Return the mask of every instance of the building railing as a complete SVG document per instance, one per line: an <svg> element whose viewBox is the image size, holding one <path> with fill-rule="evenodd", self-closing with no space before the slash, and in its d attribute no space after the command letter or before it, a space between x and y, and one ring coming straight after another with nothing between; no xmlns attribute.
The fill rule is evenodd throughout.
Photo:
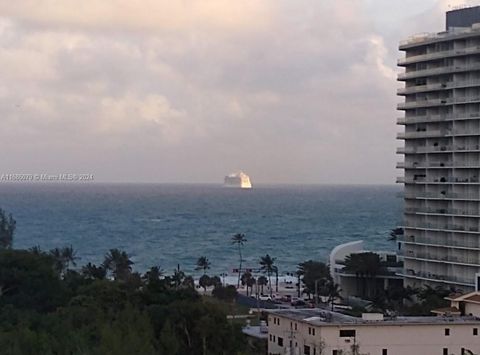
<svg viewBox="0 0 480 355"><path fill-rule="evenodd" d="M466 65L461 65L441 66L443 67L425 69L406 72L398 74L398 80L405 80L420 77L443 74L451 72L464 71L476 70L480 69L480 64L464 64Z"/></svg>
<svg viewBox="0 0 480 355"><path fill-rule="evenodd" d="M472 46L459 49L453 49L449 50L423 54L412 56L401 58L396 61L399 66L417 62L431 60L445 57L449 57L459 55L473 54L474 53L480 52L480 46Z"/></svg>
<svg viewBox="0 0 480 355"><path fill-rule="evenodd" d="M397 154L412 154L435 153L440 153L444 152L447 153L454 152L459 153L476 152L480 152L480 145L474 145L470 146L440 146L418 147L414 148L410 147L409 148L401 147L397 148Z"/></svg>
<svg viewBox="0 0 480 355"><path fill-rule="evenodd" d="M476 243L461 243L457 241L459 240L453 239L447 239L437 243L432 243L431 239L424 238L418 237L413 240L407 240L411 238L406 238L400 241L401 243L410 244L417 244L436 247L441 248L454 248L467 249L480 250L480 244L477 240Z"/></svg>
<svg viewBox="0 0 480 355"><path fill-rule="evenodd" d="M468 226L450 223L420 223L416 224L411 224L404 226L407 230L408 228L419 229L423 229L446 230L451 231L470 232L476 233L480 232L480 229L478 225L474 226L472 225Z"/></svg>
<svg viewBox="0 0 480 355"><path fill-rule="evenodd" d="M442 282L451 283L461 284L470 286L474 286L473 279L471 280L450 276L437 274L426 272L420 271L416 271L412 269L405 269L403 276L408 277L417 277L427 279L434 281L438 281Z"/></svg>
<svg viewBox="0 0 480 355"><path fill-rule="evenodd" d="M480 112L473 112L460 116L458 115L454 116L450 114L434 115L411 116L407 117L401 117L397 119L397 124L410 124L428 122L433 122L449 120L465 120L480 119ZM399 119L404 119L400 123Z"/></svg>
<svg viewBox="0 0 480 355"><path fill-rule="evenodd" d="M414 108L434 106L440 106L454 104L470 103L475 102L480 102L480 96L473 96L471 97L466 97L444 98L428 99L418 100L407 102L397 104L397 109L402 110Z"/></svg>
<svg viewBox="0 0 480 355"><path fill-rule="evenodd" d="M456 88L476 86L480 86L480 80L462 80L464 81L459 81L440 83L421 85L412 86L399 88L397 90L397 95L403 95L416 93L429 91L446 90Z"/></svg>
<svg viewBox="0 0 480 355"><path fill-rule="evenodd" d="M480 217L479 211L477 210L464 210L460 209L430 208L408 207L407 207L403 209L407 213L416 213L435 214L454 215L463 216Z"/></svg>
<svg viewBox="0 0 480 355"><path fill-rule="evenodd" d="M450 263L461 264L475 266L480 266L478 258L475 259L473 258L465 260L465 259L454 256L440 256L428 253L414 252L409 256L408 252L404 255L404 259L409 257L412 258L424 259L434 261L440 261Z"/></svg>
<svg viewBox="0 0 480 355"><path fill-rule="evenodd" d="M418 199L416 198L425 199L448 199L469 200L476 200L480 201L480 195L478 194L470 194L448 193L405 193L404 192L403 197L407 199Z"/></svg>

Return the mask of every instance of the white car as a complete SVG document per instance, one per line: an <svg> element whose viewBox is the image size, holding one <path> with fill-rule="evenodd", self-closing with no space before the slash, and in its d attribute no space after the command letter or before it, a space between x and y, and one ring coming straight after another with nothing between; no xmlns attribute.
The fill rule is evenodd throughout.
<svg viewBox="0 0 480 355"><path fill-rule="evenodd" d="M262 301L272 301L272 298L268 295L260 295L259 298Z"/></svg>

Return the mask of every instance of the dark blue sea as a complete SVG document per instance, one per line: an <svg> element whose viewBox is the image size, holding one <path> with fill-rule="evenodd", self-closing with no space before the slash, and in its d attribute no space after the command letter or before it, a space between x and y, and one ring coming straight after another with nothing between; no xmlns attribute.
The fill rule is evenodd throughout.
<svg viewBox="0 0 480 355"><path fill-rule="evenodd" d="M212 264L212 273L231 272L238 262L237 251L229 239L236 233L245 233L248 240L244 248L245 267L258 268L259 257L268 253L275 259L281 273L294 271L298 263L309 259L325 261L330 250L339 243L363 239L371 249L394 249L396 244L388 240L389 231L399 223L401 216L402 200L397 197L400 186L256 186L251 190L226 189L216 185L134 184L17 184L0 184L0 207L12 213L17 221L17 229L14 241L14 248L27 248L38 245L43 249L72 245L81 258L79 265L89 262L100 263L109 248L121 248L128 252L135 264L135 270L142 271L154 264L170 273L177 265L188 272L193 272L197 258L205 255Z"/></svg>

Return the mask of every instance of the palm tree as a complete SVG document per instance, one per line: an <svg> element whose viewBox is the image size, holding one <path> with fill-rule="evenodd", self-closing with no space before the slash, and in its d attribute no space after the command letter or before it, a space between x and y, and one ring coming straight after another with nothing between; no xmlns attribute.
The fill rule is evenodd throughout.
<svg viewBox="0 0 480 355"><path fill-rule="evenodd" d="M273 292L272 294L271 277L272 273L276 271L275 270L276 266L274 266L275 258L271 258L268 253L263 257L261 257L260 263L262 271L267 274L267 275L269 282L270 295L272 298Z"/></svg>
<svg viewBox="0 0 480 355"><path fill-rule="evenodd" d="M331 306L331 310L333 311L334 307L334 302L336 298L342 299L341 295L341 291L342 291L337 283L336 284L333 280L328 282L327 281L326 288L328 298L328 302Z"/></svg>
<svg viewBox="0 0 480 355"><path fill-rule="evenodd" d="M178 267L178 268L174 270L174 273L171 278L174 284L176 290L177 289L183 284L183 283L186 277L185 273Z"/></svg>
<svg viewBox="0 0 480 355"><path fill-rule="evenodd" d="M264 276L259 276L257 282L258 284L261 288L261 294L263 294L263 287L268 284L268 279ZM258 293L258 290L257 291Z"/></svg>
<svg viewBox="0 0 480 355"><path fill-rule="evenodd" d="M211 264L207 258L208 257L202 256L197 261L197 265L195 269L196 270L203 270L204 275L206 274L206 270L210 269L210 266Z"/></svg>
<svg viewBox="0 0 480 355"><path fill-rule="evenodd" d="M238 246L239 260L238 278L237 285L237 289L240 285L240 281L242 269L242 261L243 263L242 254L242 248L247 240L245 234L242 234L238 233L233 236L231 240L232 240L232 244L236 244Z"/></svg>
<svg viewBox="0 0 480 355"><path fill-rule="evenodd" d="M368 287L368 280L374 280L378 274L380 274L385 270L382 264L379 256L377 253L369 252L364 252L362 253L356 253L346 256L345 261L345 271L348 271L352 273L355 273L357 280L363 280L362 284L362 289L360 292L360 297L371 297L373 290L373 294L377 292L374 286Z"/></svg>
<svg viewBox="0 0 480 355"><path fill-rule="evenodd" d="M97 266L89 262L89 263L83 266L81 272L86 279L92 279L90 280L100 279L104 279L106 275L106 270L101 266L97 267Z"/></svg>
<svg viewBox="0 0 480 355"><path fill-rule="evenodd" d="M127 253L118 249L110 249L110 251L106 254L104 259L103 266L106 270L110 270L116 280L125 280L131 272L133 263L130 259Z"/></svg>
<svg viewBox="0 0 480 355"><path fill-rule="evenodd" d="M72 266L76 266L76 260L80 259L80 258L76 256L76 252L71 245L68 247L63 247L61 251L61 255L65 264L65 266L67 270L71 263Z"/></svg>
<svg viewBox="0 0 480 355"><path fill-rule="evenodd" d="M255 280L252 275L249 271L247 271L241 276L241 280L242 286L245 285L246 285L247 296L249 295L249 291L248 293L249 287L252 287L255 281ZM253 284L252 282L253 279Z"/></svg>
<svg viewBox="0 0 480 355"><path fill-rule="evenodd" d="M160 279L163 275L164 274L162 269L161 268L157 266L152 266L154 267L151 267L149 271L148 271L143 275L143 279L148 283L150 283L160 281Z"/></svg>

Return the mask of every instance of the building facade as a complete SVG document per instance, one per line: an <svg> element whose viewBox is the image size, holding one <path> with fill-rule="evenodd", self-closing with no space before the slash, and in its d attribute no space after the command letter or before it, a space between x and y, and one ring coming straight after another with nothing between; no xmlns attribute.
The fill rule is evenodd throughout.
<svg viewBox="0 0 480 355"><path fill-rule="evenodd" d="M337 246L330 252L329 259L330 274L334 282L340 286L342 297L346 298L352 296L364 297L366 295L359 282L357 274L346 269L346 258L355 254L370 253L373 251L365 250L363 240L345 243ZM403 284L403 277L398 275L403 270L403 262L399 261L399 256L396 252L390 251L374 251L373 253L377 254L382 265L382 270L373 276L374 282L369 283L369 292L376 294L391 287L401 287Z"/></svg>
<svg viewBox="0 0 480 355"><path fill-rule="evenodd" d="M480 338L479 334L480 322L477 317L472 316L454 317L447 316L415 317L401 317L384 319L382 314L364 314L362 318L353 317L333 312L316 309L271 310L268 320L268 355L358 355L362 354L383 355L471 355L480 353Z"/></svg>
<svg viewBox="0 0 480 355"><path fill-rule="evenodd" d="M406 84L397 93L404 97L404 101L398 105L398 109L404 111L404 116L398 119L398 124L404 126L404 131L397 135L405 143L397 152L404 155L404 160L396 166L404 171L404 176L398 178L398 182L404 183L404 236L402 242L405 285L418 286L424 285L449 287L462 291L472 291L476 286L477 275L480 271L480 27L480 6L447 12L447 28L445 32L415 36L401 42L398 48L406 54L397 64L406 70L398 76L398 80Z"/></svg>

